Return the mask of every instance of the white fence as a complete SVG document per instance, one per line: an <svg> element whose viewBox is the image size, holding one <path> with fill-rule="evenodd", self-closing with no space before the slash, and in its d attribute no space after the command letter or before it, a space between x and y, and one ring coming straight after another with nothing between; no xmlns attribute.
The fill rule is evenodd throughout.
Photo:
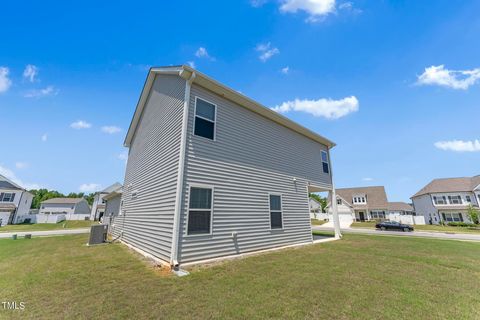
<svg viewBox="0 0 480 320"><path fill-rule="evenodd" d="M400 223L414 225L414 224L419 225L425 225L425 221L424 216L403 215L398 214L387 214L387 219L391 221L395 221Z"/></svg>
<svg viewBox="0 0 480 320"><path fill-rule="evenodd" d="M83 221L86 220L90 220L90 214L65 214L65 219L68 220L79 220Z"/></svg>
<svg viewBox="0 0 480 320"><path fill-rule="evenodd" d="M63 214L36 214L35 217L35 221L32 220L31 222L34 223L57 223L65 220L65 215Z"/></svg>

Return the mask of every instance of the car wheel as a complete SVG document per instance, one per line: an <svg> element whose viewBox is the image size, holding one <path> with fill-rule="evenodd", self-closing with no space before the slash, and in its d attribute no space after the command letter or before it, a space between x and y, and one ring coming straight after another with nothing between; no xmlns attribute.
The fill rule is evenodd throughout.
<svg viewBox="0 0 480 320"><path fill-rule="evenodd" d="M410 231L409 228L404 228L403 231L405 232L409 232Z"/></svg>
<svg viewBox="0 0 480 320"><path fill-rule="evenodd" d="M386 229L383 225L380 229L383 231L387 230Z"/></svg>

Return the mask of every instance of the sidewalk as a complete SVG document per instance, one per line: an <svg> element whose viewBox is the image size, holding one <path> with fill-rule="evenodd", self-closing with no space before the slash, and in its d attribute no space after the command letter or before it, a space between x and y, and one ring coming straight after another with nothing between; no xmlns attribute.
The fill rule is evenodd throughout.
<svg viewBox="0 0 480 320"><path fill-rule="evenodd" d="M56 236L63 235L82 234L86 234L90 232L90 228L81 228L77 229L65 229L59 230L39 231L35 231L27 232L29 231L14 232L10 232L0 233L0 239L5 238L10 238L15 234L20 238L24 236L26 234L31 234L33 238L34 237L43 236Z"/></svg>
<svg viewBox="0 0 480 320"><path fill-rule="evenodd" d="M363 234L376 235L395 236L418 237L430 238L443 239L455 240L474 241L480 241L480 235L473 234L459 233L447 233L437 232L415 231L411 232L391 231L383 231L374 229L358 228L341 228L342 233L350 233ZM312 230L327 231L333 231L333 228L329 227L321 226L312 226Z"/></svg>

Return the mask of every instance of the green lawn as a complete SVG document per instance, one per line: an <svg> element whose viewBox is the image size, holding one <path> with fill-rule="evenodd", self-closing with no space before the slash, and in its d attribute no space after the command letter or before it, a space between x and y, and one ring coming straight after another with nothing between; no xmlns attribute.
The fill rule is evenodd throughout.
<svg viewBox="0 0 480 320"><path fill-rule="evenodd" d="M70 229L75 228L82 228L89 227L93 224L98 222L88 221L76 221L68 220L70 221L65 221L54 224L55 223L41 224L29 224L9 225L0 227L0 232L20 232L37 231L41 231L54 230L66 228Z"/></svg>
<svg viewBox="0 0 480 320"><path fill-rule="evenodd" d="M457 227L437 225L414 225L415 230L420 231L429 231L449 233L475 233L480 234L480 229L473 229L466 227ZM366 228L375 228L376 222L356 222L352 223L351 227Z"/></svg>
<svg viewBox="0 0 480 320"><path fill-rule="evenodd" d="M289 249L227 262L212 267L195 269L188 277L166 276L120 244L86 247L87 235L11 240L0 240L0 297L5 301L22 301L26 303L25 311L0 311L0 318L83 319L232 319L284 319L478 319L480 307L480 247L478 243L442 240L354 235L346 234L343 240Z"/></svg>
<svg viewBox="0 0 480 320"><path fill-rule="evenodd" d="M313 219L311 219L311 224L314 225L322 225L326 223L328 221Z"/></svg>

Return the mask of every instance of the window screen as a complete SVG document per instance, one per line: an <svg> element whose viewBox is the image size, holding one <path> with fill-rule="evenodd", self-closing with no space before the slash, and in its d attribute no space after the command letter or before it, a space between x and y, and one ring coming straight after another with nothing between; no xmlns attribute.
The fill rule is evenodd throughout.
<svg viewBox="0 0 480 320"><path fill-rule="evenodd" d="M283 228L282 215L282 200L280 195L270 195L269 199L270 203L270 217L271 229L279 229Z"/></svg>
<svg viewBox="0 0 480 320"><path fill-rule="evenodd" d="M211 225L212 207L212 189L208 188L191 187L190 190L189 208L188 225L188 235L197 234L210 234Z"/></svg>

